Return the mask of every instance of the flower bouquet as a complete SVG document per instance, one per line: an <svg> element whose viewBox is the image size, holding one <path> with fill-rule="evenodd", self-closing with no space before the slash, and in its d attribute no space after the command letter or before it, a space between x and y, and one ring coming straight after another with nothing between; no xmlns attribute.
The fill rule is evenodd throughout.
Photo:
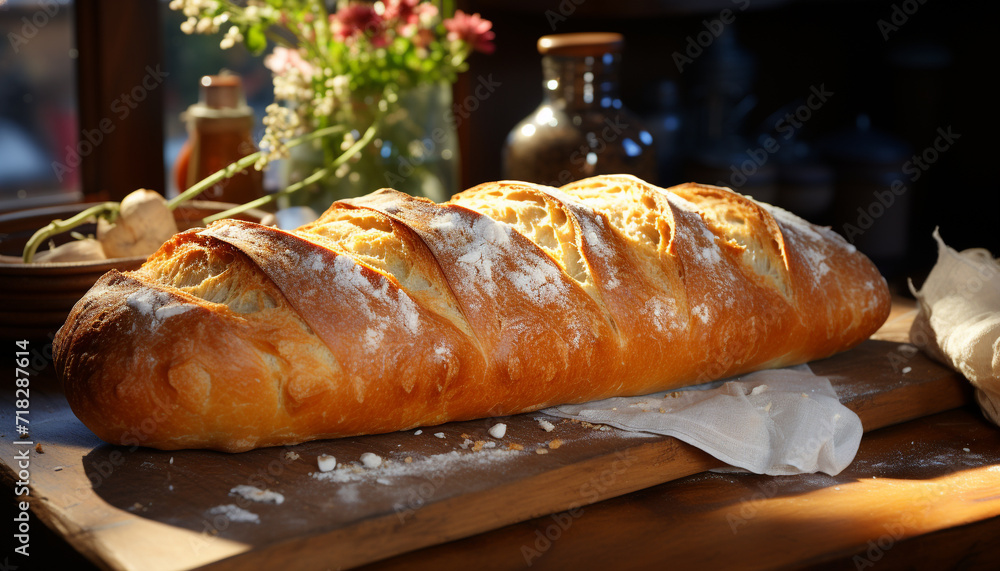
<svg viewBox="0 0 1000 571"><path fill-rule="evenodd" d="M288 183L308 181L306 192L296 192L295 204L309 204L322 211L334 200L388 187L442 201L457 189L458 146L451 114L451 87L473 51L492 53L494 35L489 21L454 9L451 1L391 0L372 2L338 0L331 11L323 0L248 0L241 2L214 0L172 0L170 7L188 17L181 27L185 33L224 33L219 45L225 49L241 43L258 55L273 46L264 63L272 71L276 104L269 105L257 168L262 168L275 159L284 158ZM318 133L323 134L303 144L295 138ZM336 159L352 148L357 152L335 165Z"/></svg>
<svg viewBox="0 0 1000 571"><path fill-rule="evenodd" d="M110 228L128 226L138 229L131 242L154 244L135 255L150 255L163 238L151 235L150 209L157 211L156 220L169 220L171 212L212 186L248 168L264 169L277 158L291 165L284 189L202 220L203 225L281 200L323 211L336 199L364 194L386 186L441 201L456 190L457 139L451 120L450 89L472 51L493 52L491 22L453 9L452 2L443 0L440 5L419 0L389 0L365 3L354 0L339 1L331 12L323 0L171 0L169 6L187 16L181 27L185 33L224 33L219 46L225 50L241 42L258 54L275 45L265 62L274 74L275 103L268 107L260 149L203 179L169 201L153 193L139 189L121 203L109 202L94 205L66 220L55 220L37 231L24 247L23 262L32 262L36 251L52 238L96 219ZM76 254L82 244L69 244L59 255Z"/></svg>

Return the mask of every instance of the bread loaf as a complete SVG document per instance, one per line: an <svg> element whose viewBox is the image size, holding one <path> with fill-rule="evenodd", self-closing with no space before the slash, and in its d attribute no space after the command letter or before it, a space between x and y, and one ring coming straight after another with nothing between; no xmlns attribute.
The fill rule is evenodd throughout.
<svg viewBox="0 0 1000 571"><path fill-rule="evenodd" d="M531 411L552 405L665 390L763 368L791 365L831 355L865 340L887 318L890 302L886 283L870 261L830 229L813 226L787 212L718 187L687 184L664 190L628 176L603 176L576 182L559 189L518 182L483 183L440 205L388 189L334 204L320 219L291 233L232 219L175 235L136 272L106 274L77 304L55 339L55 362L74 413L101 438L111 443L234 451L334 437L394 431L458 420Z"/></svg>

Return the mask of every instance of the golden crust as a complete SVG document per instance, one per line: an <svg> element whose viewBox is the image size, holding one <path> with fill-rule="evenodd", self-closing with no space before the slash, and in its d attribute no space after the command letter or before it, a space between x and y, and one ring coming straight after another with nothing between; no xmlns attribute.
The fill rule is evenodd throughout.
<svg viewBox="0 0 1000 571"><path fill-rule="evenodd" d="M319 220L292 233L243 222L225 221L174 236L138 272L106 274L76 306L55 339L55 360L74 413L104 441L169 449L195 447L234 451L322 438L392 431L456 420L529 411L556 404L671 389L760 368L789 365L824 357L859 343L877 329L889 313L888 287L871 262L835 233L722 188L688 184L664 190L628 176L604 176L576 182L559 189L509 181L479 185L440 205L389 190L334 204Z"/></svg>

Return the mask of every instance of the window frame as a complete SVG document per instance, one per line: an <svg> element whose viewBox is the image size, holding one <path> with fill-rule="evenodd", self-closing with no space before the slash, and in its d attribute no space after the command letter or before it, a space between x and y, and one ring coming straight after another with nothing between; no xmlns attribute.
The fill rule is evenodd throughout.
<svg viewBox="0 0 1000 571"><path fill-rule="evenodd" d="M130 0L126 2L107 0L76 0L75 19L79 124L81 189L85 202L100 197L118 201L137 188L144 188L164 192L165 170L163 158L164 132L163 124L164 100L163 82L170 72L164 68L159 0Z"/></svg>

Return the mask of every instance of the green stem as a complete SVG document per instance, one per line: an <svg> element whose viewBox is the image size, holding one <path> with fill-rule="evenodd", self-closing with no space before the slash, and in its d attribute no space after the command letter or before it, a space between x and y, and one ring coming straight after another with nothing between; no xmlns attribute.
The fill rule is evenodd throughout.
<svg viewBox="0 0 1000 571"><path fill-rule="evenodd" d="M182 204L196 197L216 183L233 176L238 172L254 164L262 155L262 151L257 151L238 160L226 166L196 183L179 195L168 201L167 206L172 211Z"/></svg>
<svg viewBox="0 0 1000 571"><path fill-rule="evenodd" d="M251 209L260 207L272 203L280 197L289 195L308 185L320 180L329 173L330 167L325 167L316 171L312 174L299 182L290 185L282 190L230 209L204 218L201 222L206 226L215 221L231 217Z"/></svg>
<svg viewBox="0 0 1000 571"><path fill-rule="evenodd" d="M248 210L269 204L284 196L292 194L311 184L320 180L335 170L364 148L375 136L377 132L377 121L366 130L363 136L354 143L343 153L335 159L327 166L320 169L304 179L290 185L284 189L239 206L204 218L201 222L206 226L210 223L242 213Z"/></svg>
<svg viewBox="0 0 1000 571"><path fill-rule="evenodd" d="M316 5L319 11L319 16L314 23L314 28L316 35L316 43L324 60L328 58L329 36L330 26L329 15L324 2L320 2Z"/></svg>
<svg viewBox="0 0 1000 571"><path fill-rule="evenodd" d="M22 256L24 263L30 263L39 247L49 238L71 230L87 222L89 218L106 213L117 213L121 205L116 202L107 202L89 208L66 220L56 220L35 232L25 246ZM236 161L203 179L179 195L168 201L168 208L173 211L180 205L196 197L211 186L224 179L229 178L246 168L250 168L263 153L258 151ZM290 148L300 144L343 131L345 127L335 126L317 130L288 141L285 145Z"/></svg>
<svg viewBox="0 0 1000 571"><path fill-rule="evenodd" d="M455 9L454 4L454 0L442 0L442 7L440 12L442 18L449 18L454 16Z"/></svg>
<svg viewBox="0 0 1000 571"><path fill-rule="evenodd" d="M257 151L226 166L198 182L179 195L168 201L168 207L172 210L185 202L194 198L221 180L232 177L240 171L252 165L262 155L262 151ZM343 131L345 127L335 126L317 130L288 141L285 146L291 148L300 144Z"/></svg>
<svg viewBox="0 0 1000 571"><path fill-rule="evenodd" d="M23 253L23 263L30 263L39 246L49 238L72 229L88 221L91 217L98 216L108 213L118 213L120 204L115 202L106 202L86 209L67 220L54 220L34 233L25 246Z"/></svg>

